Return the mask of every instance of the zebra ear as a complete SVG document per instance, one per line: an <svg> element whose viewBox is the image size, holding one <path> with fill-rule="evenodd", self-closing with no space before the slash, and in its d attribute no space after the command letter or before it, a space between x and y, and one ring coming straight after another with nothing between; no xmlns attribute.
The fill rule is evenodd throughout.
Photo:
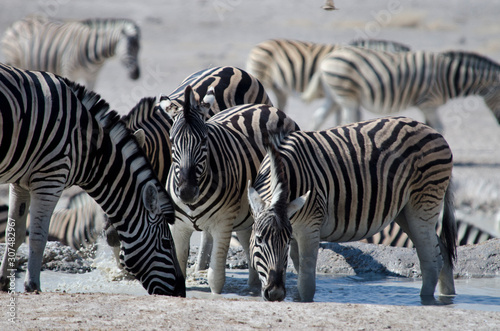
<svg viewBox="0 0 500 331"><path fill-rule="evenodd" d="M143 189L142 193L142 197L144 205L145 205L146 209L152 213L158 213L159 208L158 197L158 191L156 187L152 182L148 182Z"/></svg>
<svg viewBox="0 0 500 331"><path fill-rule="evenodd" d="M138 143L141 148L145 148L144 147L146 140L145 133L143 129L139 129L133 133Z"/></svg>
<svg viewBox="0 0 500 331"><path fill-rule="evenodd" d="M252 182L248 181L248 200L252 211L254 215L258 213L265 208L265 204L264 202L257 191L252 187L251 188L251 183Z"/></svg>
<svg viewBox="0 0 500 331"><path fill-rule="evenodd" d="M214 88L212 85L207 91L207 92L200 105L201 110L206 118L210 117L209 116L209 112L215 101L215 95Z"/></svg>
<svg viewBox="0 0 500 331"><path fill-rule="evenodd" d="M308 191L307 193L297 198L293 201L288 204L287 209L287 214L288 218L291 218L298 210L302 208L309 197L311 192L312 191Z"/></svg>

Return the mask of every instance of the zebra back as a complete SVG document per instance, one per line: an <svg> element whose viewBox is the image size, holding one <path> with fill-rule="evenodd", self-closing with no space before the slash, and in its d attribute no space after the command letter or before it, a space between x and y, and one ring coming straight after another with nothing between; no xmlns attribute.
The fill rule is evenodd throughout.
<svg viewBox="0 0 500 331"><path fill-rule="evenodd" d="M417 198L413 196L417 190L435 188L443 197L450 179L452 166L452 156L448 145L442 136L430 128L411 119L396 117L379 119L338 127L323 131L302 131L292 132L282 140L279 150L283 158L290 191L290 200L294 200L312 189L310 198L304 207L291 219L292 225L298 218L307 224L316 224L316 222L329 222L330 226L324 225L321 236L323 240L342 241L359 240L377 233L394 219L407 203L417 204ZM264 200L272 200L269 159L265 157L255 181L254 186ZM440 201L433 202L434 209L438 206Z"/></svg>
<svg viewBox="0 0 500 331"><path fill-rule="evenodd" d="M168 95L171 103L167 110L174 117L183 106L185 102L184 93L187 86L191 86L192 90L199 96L202 97L206 95L210 87L214 88L215 101L208 113L208 118L228 108L244 104L266 104L272 106L270 99L261 83L254 77L245 71L235 67L227 66L222 67L215 67L198 71L185 78L175 90Z"/></svg>
<svg viewBox="0 0 500 331"><path fill-rule="evenodd" d="M257 45L251 50L247 60L246 67L247 71L254 75L267 89L274 85L284 90L290 91L303 92L307 87L318 66L321 59L335 49L335 45L284 39L274 39L262 42Z"/></svg>

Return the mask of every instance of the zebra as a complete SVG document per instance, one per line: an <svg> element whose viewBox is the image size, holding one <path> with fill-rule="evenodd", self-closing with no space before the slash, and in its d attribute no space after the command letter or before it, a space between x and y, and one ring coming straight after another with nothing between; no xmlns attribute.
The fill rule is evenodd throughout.
<svg viewBox="0 0 500 331"><path fill-rule="evenodd" d="M268 146L269 151L262 163L253 186L249 182L248 197L254 219L250 245L251 253L251 265L258 271L261 282L263 299L272 301L282 300L286 297L285 284L285 274L287 262L287 248L290 243L290 255L298 276L298 291L302 301L312 301L315 293L316 262L320 240L334 242L356 241L374 235L393 221L397 222L415 244L421 267L423 279L420 295L424 297L432 296L439 278L441 294L451 295L455 293L453 277L453 261L456 257L456 228L450 183L452 168L452 153L445 139L435 130L421 123L408 118L397 117L377 119L334 128L323 131L301 131L293 132ZM443 206L443 231L438 239L435 227Z"/></svg>
<svg viewBox="0 0 500 331"><path fill-rule="evenodd" d="M415 246L406 233L395 223L391 223L380 232L368 238L361 240L362 242L374 244L379 244L398 247L414 248ZM496 237L490 233L479 228L467 222L459 220L456 220L457 232L457 245L461 246L465 245L478 244L494 238ZM440 233L441 229L440 223L438 225L437 232Z"/></svg>
<svg viewBox="0 0 500 331"><path fill-rule="evenodd" d="M331 53L321 61L318 71L321 83L328 92L329 97L332 101L340 104L343 109L344 123L360 121L360 106L376 114L392 114L414 106L419 108L423 113L426 123L443 133L443 126L436 110L450 99L472 95L478 95L483 97L487 105L500 123L500 86L499 81L500 65L489 59L478 54L460 51L436 52L421 51L401 53L392 53L346 46ZM330 112L319 108L315 114L320 122L325 120Z"/></svg>
<svg viewBox="0 0 500 331"><path fill-rule="evenodd" d="M48 71L68 78L74 81L80 80L84 81L87 88L93 90L98 74L106 60L115 56L119 57L128 72L130 78L136 81L140 76L140 68L138 60L138 55L140 48L140 28L130 19L89 19L78 21L65 21L50 19L43 16L28 16L22 20L16 21L5 33L2 39L2 47L7 64L23 69Z"/></svg>
<svg viewBox="0 0 500 331"><path fill-rule="evenodd" d="M162 185L165 186L168 173L171 163L171 145L169 137L172 124L171 113L176 113L176 107L182 107L184 96L179 97L178 88L168 96L142 98L122 119L128 128L137 134L142 131L140 143ZM215 94L214 104L209 112L209 116L239 103L271 103L262 86L257 80L242 70L235 67L224 66L205 69L197 72L189 76L181 83L180 88L187 82L193 84L195 90L200 93L206 93L211 86ZM71 198L67 207L54 212L49 230L49 238L70 244L74 249L79 249L81 244L86 247L95 243L98 234L102 233L102 224L106 217L94 200L83 193ZM109 222L104 222L104 229L107 243L111 246L116 256L116 248L119 243L116 232ZM206 269L208 262L206 253L211 244L210 238L202 235L205 249L200 249L200 256L198 260L197 270ZM0 219L0 230L3 220L7 221L7 217ZM85 242L76 238L85 238ZM75 229L75 231L68 231L68 229Z"/></svg>
<svg viewBox="0 0 500 331"><path fill-rule="evenodd" d="M186 87L183 110L175 117L170 136L172 144L172 163L167 180L167 189L171 194L175 207L176 222L171 227L180 264L185 276L189 247L189 239L193 231L203 231L209 235L213 242L213 246L207 278L212 292L217 294L221 293L225 280L225 264L232 231L237 231L244 248L248 251L248 244L252 221L245 193L247 180L253 179L265 154L263 142L267 139L269 129L284 134L299 129L296 123L276 108L266 105L247 104L227 109L205 121L204 114L211 105L198 102L190 87ZM250 268L249 273L249 283L259 282L257 276Z"/></svg>
<svg viewBox="0 0 500 331"><path fill-rule="evenodd" d="M40 271L43 253L48 235L50 217L64 188L74 185L80 186L102 207L119 236L121 244L120 260L126 270L135 276L150 294L185 296L185 281L177 260L174 244L168 224L174 221L174 209L169 195L159 181L147 159L133 136L115 111L109 110L109 105L97 94L54 74L47 72L23 70L5 65L0 65L0 102L1 106L0 155L0 183L9 183L9 221L6 233L7 244L0 271L0 285L4 291L8 286L8 278L14 271L16 251L25 238L27 213L31 215L29 242L28 267L24 287L27 292L40 291Z"/></svg>
<svg viewBox="0 0 500 331"><path fill-rule="evenodd" d="M288 95L293 92L302 93L307 90L315 74L322 59L342 45L327 44L308 42L286 39L271 39L263 42L257 45L251 50L246 63L246 70L260 80L266 89L272 90L276 97L277 101L277 107L281 110L285 110L287 103ZM362 40L351 41L350 45L393 51L409 51L409 47L405 45L395 42L382 40ZM321 88L317 88L314 98L322 98L323 96ZM312 97L306 101L312 101Z"/></svg>
<svg viewBox="0 0 500 331"><path fill-rule="evenodd" d="M206 96L210 88L213 88L215 100L212 106L208 111L206 115L206 119L210 118L221 111L238 105L249 104L265 104L270 106L274 106L260 81L247 72L239 68L230 66L223 66L221 67L214 67L198 71L185 78L177 88L168 95L169 103L165 106L169 114L174 117L184 105L184 94L185 90L188 85L199 95Z"/></svg>

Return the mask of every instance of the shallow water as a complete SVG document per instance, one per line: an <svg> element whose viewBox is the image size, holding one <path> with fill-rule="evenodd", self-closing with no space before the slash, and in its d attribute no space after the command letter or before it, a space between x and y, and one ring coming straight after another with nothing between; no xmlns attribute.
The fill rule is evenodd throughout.
<svg viewBox="0 0 500 331"><path fill-rule="evenodd" d="M331 302L361 304L371 304L417 306L430 304L445 305L451 308L490 311L500 311L500 278L455 279L455 284L458 295L454 297L439 298L434 302L421 302L419 294L421 281L406 278L388 277L377 275L351 276L335 276L328 274L319 274L317 278L317 287L315 297L315 302ZM71 274L49 271L43 271L41 275L42 291L49 292L85 293L91 292L110 293L122 293L134 295L148 295L140 283L134 280L112 280L117 277L102 269L97 269L89 273L81 274ZM227 279L223 294L219 296L210 293L206 279L202 275L198 277L189 277L187 283L187 298L226 298L246 300L261 300L259 290L255 288L249 288L246 284L247 272L243 270L227 270ZM289 272L287 276L287 301L293 301L297 297L296 284L297 276ZM24 273L19 273L16 285L17 291L23 291Z"/></svg>

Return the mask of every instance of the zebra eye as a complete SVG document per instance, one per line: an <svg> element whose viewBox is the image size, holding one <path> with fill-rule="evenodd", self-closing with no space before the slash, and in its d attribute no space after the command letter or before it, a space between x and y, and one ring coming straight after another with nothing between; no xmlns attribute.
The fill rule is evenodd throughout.
<svg viewBox="0 0 500 331"><path fill-rule="evenodd" d="M263 241L262 236L258 235L256 235L255 240L256 244L260 246L261 244L262 246Z"/></svg>

